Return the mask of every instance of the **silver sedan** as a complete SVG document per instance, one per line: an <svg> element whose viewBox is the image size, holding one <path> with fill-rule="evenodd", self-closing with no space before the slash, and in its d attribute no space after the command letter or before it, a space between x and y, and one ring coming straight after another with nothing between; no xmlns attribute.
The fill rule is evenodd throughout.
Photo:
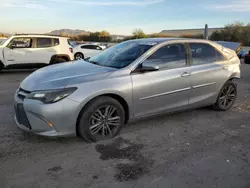
<svg viewBox="0 0 250 188"><path fill-rule="evenodd" d="M46 136L56 136L77 135L90 142L111 138L117 135L123 126L131 120L147 116L205 106L211 106L217 110L225 111L231 108L237 98L237 87L233 80L240 77L240 61L235 52L210 41L190 39L162 38L153 38L127 41L116 45L85 61L75 61L46 67L36 71L25 79L15 93L15 119L18 126L23 130Z"/></svg>

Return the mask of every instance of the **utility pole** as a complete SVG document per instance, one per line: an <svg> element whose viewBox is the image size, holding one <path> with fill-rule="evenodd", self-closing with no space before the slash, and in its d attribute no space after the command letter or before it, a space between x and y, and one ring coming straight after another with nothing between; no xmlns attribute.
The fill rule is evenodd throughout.
<svg viewBox="0 0 250 188"><path fill-rule="evenodd" d="M205 40L208 40L208 26L209 25L205 24L204 37Z"/></svg>

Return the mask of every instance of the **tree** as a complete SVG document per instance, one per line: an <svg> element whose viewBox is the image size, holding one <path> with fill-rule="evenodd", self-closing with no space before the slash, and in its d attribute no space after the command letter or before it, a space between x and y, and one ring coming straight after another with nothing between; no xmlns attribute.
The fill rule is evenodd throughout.
<svg viewBox="0 0 250 188"><path fill-rule="evenodd" d="M237 22L230 24L226 25L224 29L213 32L211 36L210 35L210 40L218 41L220 40L224 41L237 42L243 43L245 45L250 45L250 28L249 24L245 25L243 23L239 22Z"/></svg>
<svg viewBox="0 0 250 188"><path fill-rule="evenodd" d="M134 29L132 35L133 33L133 38L138 39L142 38L146 38L148 36L140 29Z"/></svg>

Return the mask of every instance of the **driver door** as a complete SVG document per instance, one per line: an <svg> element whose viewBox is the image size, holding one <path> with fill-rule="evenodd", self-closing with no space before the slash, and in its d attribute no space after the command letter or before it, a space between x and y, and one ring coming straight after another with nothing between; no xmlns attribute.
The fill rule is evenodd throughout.
<svg viewBox="0 0 250 188"><path fill-rule="evenodd" d="M15 64L22 64L33 63L34 59L32 57L32 49L33 39L31 38L21 37L23 38L13 38L7 46L7 47L4 48L4 53L5 59L8 65Z"/></svg>
<svg viewBox="0 0 250 188"><path fill-rule="evenodd" d="M136 117L158 113L162 111L169 111L182 109L188 106L189 102L189 96L191 88L190 72L190 68L187 62L187 50L183 44L173 44L171 45L167 45L160 48L149 57L145 61L155 64L160 67L158 71L152 71L144 72L134 71L131 75L133 86L133 94L134 114Z"/></svg>

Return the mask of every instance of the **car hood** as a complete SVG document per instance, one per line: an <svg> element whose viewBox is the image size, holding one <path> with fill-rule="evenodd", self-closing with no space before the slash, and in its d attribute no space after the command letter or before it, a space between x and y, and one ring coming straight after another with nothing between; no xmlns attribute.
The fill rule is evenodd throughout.
<svg viewBox="0 0 250 188"><path fill-rule="evenodd" d="M103 77L107 76L117 69L92 64L88 62L82 61L71 61L73 62L61 63L63 64L54 65L43 68L36 71L30 75L21 83L20 87L25 90L30 91L47 90L52 89L56 89L65 87L68 85L72 85L103 78Z"/></svg>

